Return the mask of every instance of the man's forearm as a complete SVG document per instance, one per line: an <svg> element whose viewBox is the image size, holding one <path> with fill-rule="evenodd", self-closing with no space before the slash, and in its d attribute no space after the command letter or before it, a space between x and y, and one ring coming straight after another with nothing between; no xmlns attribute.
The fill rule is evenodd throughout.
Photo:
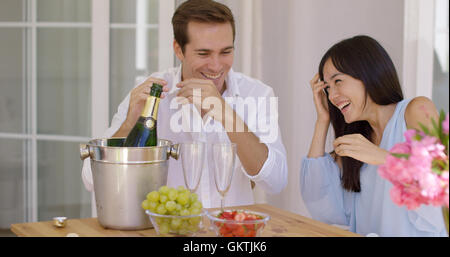
<svg viewBox="0 0 450 257"><path fill-rule="evenodd" d="M237 147L237 153L244 169L250 176L254 176L259 173L268 157L268 147L264 143L260 143L258 138L251 132L227 132L228 135L231 142L236 143Z"/></svg>
<svg viewBox="0 0 450 257"><path fill-rule="evenodd" d="M236 113L231 107L224 103L225 111L223 114L223 124L233 124L231 131L227 131L227 135L232 143L236 143L237 147L237 154L244 169L250 176L254 176L258 174L262 168L268 157L268 148L266 144L260 142L259 138L252 132L248 129L247 125ZM243 131L238 131L237 128L243 128ZM226 125L223 126L227 129Z"/></svg>
<svg viewBox="0 0 450 257"><path fill-rule="evenodd" d="M112 137L127 137L133 127L134 126L131 126L125 121L121 126L119 129Z"/></svg>

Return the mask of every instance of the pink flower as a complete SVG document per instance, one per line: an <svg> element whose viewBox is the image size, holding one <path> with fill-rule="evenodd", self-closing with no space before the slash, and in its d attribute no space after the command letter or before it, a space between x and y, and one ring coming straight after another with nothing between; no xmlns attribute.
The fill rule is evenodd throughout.
<svg viewBox="0 0 450 257"><path fill-rule="evenodd" d="M449 113L447 113L446 117L442 124L443 130L444 133L448 134L449 132Z"/></svg>
<svg viewBox="0 0 450 257"><path fill-rule="evenodd" d="M445 146L442 145L437 138L420 133L420 137L415 136L419 133L414 130L409 130L404 133L406 142L396 144L389 152L405 155L399 158L394 155L388 155L384 164L379 167L379 175L392 183L393 187L390 192L391 197L394 203L398 205L404 205L409 209L416 209L422 204L438 206L449 205L449 174L447 170L436 172L432 170L440 166L434 166L434 161L446 163L448 168L448 157L445 152Z"/></svg>
<svg viewBox="0 0 450 257"><path fill-rule="evenodd" d="M426 173L422 173L418 180L421 190L421 192L420 192L423 197L427 197L431 199L435 198L440 194L442 190L441 186L441 182L437 174L436 174L432 172L428 172Z"/></svg>
<svg viewBox="0 0 450 257"><path fill-rule="evenodd" d="M391 150L392 153L409 154L411 151L411 147L410 142L407 142L403 143L399 143L395 145L394 146Z"/></svg>
<svg viewBox="0 0 450 257"><path fill-rule="evenodd" d="M388 155L390 156L387 156L385 165L380 166L379 168L379 172L380 176L386 179L391 181L393 184L398 183L409 183L411 180L410 175L408 171L408 161L405 159L398 159L392 155Z"/></svg>
<svg viewBox="0 0 450 257"><path fill-rule="evenodd" d="M445 171L439 176L440 188L440 194L435 197L435 199L433 199L432 204L436 206L443 206L445 205L448 209L449 205L449 171Z"/></svg>
<svg viewBox="0 0 450 257"><path fill-rule="evenodd" d="M406 137L406 142L411 143L413 139L416 135L417 134L416 130L412 129L408 130L404 133L405 139Z"/></svg>
<svg viewBox="0 0 450 257"><path fill-rule="evenodd" d="M391 190L390 192L391 198L395 204L400 205L406 205L406 207L410 210L418 208L420 204L417 198L418 196L415 194L411 194L409 191L412 189L406 190L404 189L406 188L399 185L395 185Z"/></svg>

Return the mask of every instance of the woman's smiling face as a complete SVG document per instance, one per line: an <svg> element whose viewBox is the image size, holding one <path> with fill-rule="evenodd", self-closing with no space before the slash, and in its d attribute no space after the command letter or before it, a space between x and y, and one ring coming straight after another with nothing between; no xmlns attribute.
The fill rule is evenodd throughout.
<svg viewBox="0 0 450 257"><path fill-rule="evenodd" d="M340 110L344 117L346 123L350 123L361 120L364 120L364 113L366 105L370 102L370 98L368 95L366 104L366 92L364 84L359 80L352 77L337 70L330 58L325 63L323 70L323 75L324 81L327 86L325 90L328 92L328 98L332 104Z"/></svg>

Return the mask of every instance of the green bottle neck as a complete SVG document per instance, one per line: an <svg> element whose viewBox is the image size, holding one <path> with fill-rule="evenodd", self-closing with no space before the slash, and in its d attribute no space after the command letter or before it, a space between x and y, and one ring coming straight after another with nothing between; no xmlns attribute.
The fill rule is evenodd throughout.
<svg viewBox="0 0 450 257"><path fill-rule="evenodd" d="M161 96L162 90L162 86L158 84L154 83L152 86L150 93L150 96L154 96L159 98Z"/></svg>

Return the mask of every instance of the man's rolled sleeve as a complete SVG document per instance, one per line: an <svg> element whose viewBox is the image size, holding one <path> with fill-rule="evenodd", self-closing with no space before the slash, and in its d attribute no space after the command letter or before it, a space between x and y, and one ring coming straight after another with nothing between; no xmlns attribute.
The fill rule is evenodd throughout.
<svg viewBox="0 0 450 257"><path fill-rule="evenodd" d="M268 148L268 156L261 169L259 173L255 176L251 176L244 172L248 178L258 184L266 193L275 194L280 193L287 183L287 162L286 158L284 154L274 147L266 144Z"/></svg>

